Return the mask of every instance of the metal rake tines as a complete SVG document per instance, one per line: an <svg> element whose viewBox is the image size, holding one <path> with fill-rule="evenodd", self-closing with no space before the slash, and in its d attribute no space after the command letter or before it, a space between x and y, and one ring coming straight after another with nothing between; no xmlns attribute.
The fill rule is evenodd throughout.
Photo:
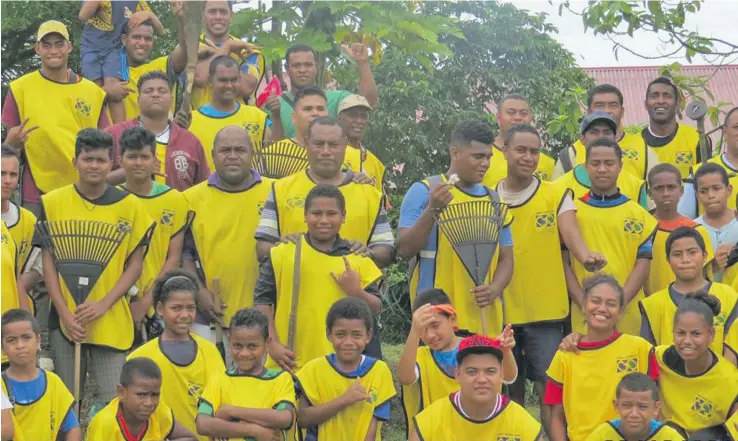
<svg viewBox="0 0 738 441"><path fill-rule="evenodd" d="M61 221L49 221L39 222L36 227L42 247L50 251L56 262L81 262L96 263L104 266L108 264L115 254L128 233L128 229L122 225L96 221L74 220L63 220Z"/></svg>
<svg viewBox="0 0 738 441"><path fill-rule="evenodd" d="M500 231L503 227L508 208L507 204L484 200L452 204L445 208L438 216L438 226L452 245L474 243L498 243Z"/></svg>
<svg viewBox="0 0 738 441"><path fill-rule="evenodd" d="M290 142L277 142L269 145L265 145L255 148L251 166L258 171L260 175L270 178L279 179L299 172L308 168L308 162L305 148Z"/></svg>

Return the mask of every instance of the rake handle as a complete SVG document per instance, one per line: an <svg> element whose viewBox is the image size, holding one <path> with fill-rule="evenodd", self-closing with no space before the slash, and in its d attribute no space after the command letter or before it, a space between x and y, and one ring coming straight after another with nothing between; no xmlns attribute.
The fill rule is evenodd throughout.
<svg viewBox="0 0 738 441"><path fill-rule="evenodd" d="M76 414L79 415L81 403L80 387L81 385L81 342L75 342L74 365L74 382L73 387L74 389L75 409Z"/></svg>
<svg viewBox="0 0 738 441"><path fill-rule="evenodd" d="M223 312L221 307L222 303L220 295L220 288L219 279L212 279L212 289L211 291L213 295L213 305L215 312L219 313ZM216 321L215 325L216 343L223 344L223 327L220 322Z"/></svg>
<svg viewBox="0 0 738 441"><path fill-rule="evenodd" d="M488 336L488 325L487 320L486 307L480 307L480 311L482 324L482 329L483 335Z"/></svg>

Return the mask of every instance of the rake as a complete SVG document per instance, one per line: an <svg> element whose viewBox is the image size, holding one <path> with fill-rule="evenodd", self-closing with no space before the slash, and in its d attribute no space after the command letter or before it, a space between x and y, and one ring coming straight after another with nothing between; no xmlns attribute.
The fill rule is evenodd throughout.
<svg viewBox="0 0 738 441"><path fill-rule="evenodd" d="M60 221L42 221L37 223L35 232L41 244L41 248L50 252L58 272L69 290L76 305L84 303L105 269L130 231L130 226L97 221L75 220L64 220ZM74 393L77 409L79 411L80 399L80 380L81 342L75 342L75 360Z"/></svg>
<svg viewBox="0 0 738 441"><path fill-rule="evenodd" d="M262 176L274 179L280 179L307 169L309 164L307 158L305 148L294 143L281 141L269 145L263 144L255 146L252 161L252 167Z"/></svg>
<svg viewBox="0 0 738 441"><path fill-rule="evenodd" d="M502 230L508 209L508 205L487 199L483 200L457 203L447 206L437 217L437 223L440 231L450 243L464 267L476 286L482 285L487 277L492 262L498 247L500 231ZM485 307L480 309L483 333L488 335Z"/></svg>

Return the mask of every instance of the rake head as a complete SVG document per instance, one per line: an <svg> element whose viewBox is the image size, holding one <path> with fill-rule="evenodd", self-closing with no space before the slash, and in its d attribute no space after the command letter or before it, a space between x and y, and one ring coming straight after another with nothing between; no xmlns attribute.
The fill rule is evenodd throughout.
<svg viewBox="0 0 738 441"><path fill-rule="evenodd" d="M252 161L252 167L258 171L260 175L266 177L274 179L279 179L307 169L309 164L307 158L305 148L287 140L265 145L261 145L255 146Z"/></svg>

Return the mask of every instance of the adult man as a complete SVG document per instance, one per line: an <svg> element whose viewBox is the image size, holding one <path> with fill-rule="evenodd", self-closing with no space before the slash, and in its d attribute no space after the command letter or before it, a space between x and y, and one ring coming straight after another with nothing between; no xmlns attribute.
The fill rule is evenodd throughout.
<svg viewBox="0 0 738 441"><path fill-rule="evenodd" d="M238 102L238 91L241 74L238 63L232 58L228 56L218 56L213 59L210 65L209 76L209 82L212 100L207 104L202 106L192 114L192 122L189 128L191 132L197 136L207 152L211 152L215 135L224 127L233 125L241 127L251 136L252 146L260 145L266 140L282 139L281 121L277 121L274 125L275 133L271 132L270 127L272 123L265 112L255 107ZM208 154L210 168L213 169L212 155Z"/></svg>
<svg viewBox="0 0 738 441"><path fill-rule="evenodd" d="M575 200L578 224L585 242L590 249L600 250L609 259L605 270L622 285L625 295L625 309L621 312L618 328L621 332L636 335L640 335L640 316L637 302L644 297L643 287L648 277L652 252L652 239L658 222L643 208L623 194L618 187L618 177L622 169L622 152L617 143L611 139L601 138L587 144L587 160L585 164L592 186L590 191ZM586 331L585 318L582 310L583 300L582 281L591 273L576 260L565 263L567 286L571 300L571 322L574 332Z"/></svg>
<svg viewBox="0 0 738 441"><path fill-rule="evenodd" d="M51 350L55 372L71 391L74 384L75 370L73 342L85 342L81 365L81 392L88 371L93 375L98 386L98 401L104 404L117 396L116 387L126 352L132 347L134 334L129 305L125 295L140 277L146 252L155 224L135 196L108 184L105 179L112 166L113 139L111 135L95 129L86 129L79 132L75 146L75 157L73 163L79 175L79 181L42 196L43 215L38 220L54 222L74 220L103 222L117 226L122 231L128 232L85 301L80 304L76 303L68 287L59 274L50 249L42 249L44 278L53 305L49 320ZM34 236L34 245L44 245Z"/></svg>
<svg viewBox="0 0 738 441"><path fill-rule="evenodd" d="M499 195L491 189L481 184L489 165L492 152L489 147L494 138L491 127L485 122L468 120L459 123L452 134L449 150L451 161L447 174L429 177L422 181L414 183L403 200L400 216L397 249L401 257L418 259L410 264L412 273L410 288L411 304L418 292L433 287L443 289L449 296L457 314L458 326L471 332L482 333L481 308L491 306L492 314L487 314L490 325L488 331L492 336L499 334L502 329L502 309L500 298L513 273L512 235L509 226L513 219L509 213L499 237L499 247L482 286L475 285L445 235L439 232L436 223L436 215L448 205L489 198L494 202L500 201ZM448 178L455 174L460 179L457 185L448 184Z"/></svg>
<svg viewBox="0 0 738 441"><path fill-rule="evenodd" d="M290 90L280 95L280 113L285 135L289 138L294 137L297 132L292 118L295 96L300 90L315 83L317 72L316 54L313 48L306 44L294 44L288 48L285 57L288 75L290 79ZM376 108L379 103L377 88L373 75L370 68L367 47L362 44L354 43L351 47L343 46L344 50L357 67L358 73L358 93L366 98L370 106ZM326 90L327 111L330 116L335 117L339 114L339 104L352 93L344 90ZM271 119L277 119L273 114ZM322 88L322 84L317 86Z"/></svg>
<svg viewBox="0 0 738 441"><path fill-rule="evenodd" d="M492 145L492 155L489 167L482 184L491 188L495 187L499 181L505 177L507 172L507 163L504 156L503 147L507 134L511 127L522 124L533 124L533 116L526 98L522 94L513 93L505 96L498 102L496 118L499 126L499 132ZM552 175L555 163L554 159L542 153L539 158L536 174L542 179L546 181L552 180Z"/></svg>
<svg viewBox="0 0 738 441"><path fill-rule="evenodd" d="M365 134L372 108L364 97L360 95L351 95L343 100L339 106L339 112L338 119L341 123L346 134L349 148L360 152L360 170L368 175L375 183L375 187L380 191L384 192L383 182L385 173L385 166L372 152L367 150L363 144L362 140Z"/></svg>
<svg viewBox="0 0 738 441"><path fill-rule="evenodd" d="M107 130L114 138L115 143L114 158L115 169L108 176L108 182L112 184L122 184L125 180L125 172L120 166L120 150L118 141L124 130L133 127L142 127L156 134L156 155L155 178L156 182L167 185L179 191L183 191L207 179L210 174L210 169L206 155L200 141L189 131L180 127L169 119L169 110L172 100L172 89L166 74L160 71L152 71L141 76L138 81L138 104L141 112L139 116L130 120L111 126Z"/></svg>
<svg viewBox="0 0 738 441"><path fill-rule="evenodd" d="M502 364L503 354L498 340L476 335L462 339L456 356L458 364L456 377L460 390L446 398L438 400L414 418L416 428L409 436L409 441L443 441L453 439L478 440L509 439L524 441L543 441L542 426L521 406L499 393L502 383Z"/></svg>
<svg viewBox="0 0 738 441"><path fill-rule="evenodd" d="M617 129L617 121L606 112L597 111L587 115L581 122L581 145L587 146L596 139L605 138L614 140ZM556 184L573 190L575 200L580 198L588 192L592 185L588 171L585 164L578 164L573 169L556 179ZM632 200L637 202L645 208L650 208L646 186L643 180L635 177L628 173L618 175L618 186L621 192Z"/></svg>
<svg viewBox="0 0 738 441"><path fill-rule="evenodd" d="M80 129L95 127L104 128L109 125L107 113L104 109L105 93L96 85L68 69L68 57L72 49L67 28L59 21L48 21L39 26L35 51L41 60L41 68L10 83L10 91L6 98L2 112L2 124L9 128L6 143L17 149L23 148L27 162L22 178L22 205L36 215L40 214L40 195L71 184L78 178L72 163L75 138Z"/></svg>
<svg viewBox="0 0 738 441"><path fill-rule="evenodd" d="M198 274L202 283L194 332L215 342L215 333L210 330L211 322L220 322L228 328L231 317L240 309L252 306L254 287L258 274L258 262L254 250L255 244L254 235L263 205L271 188L272 181L259 175L251 166L253 151L250 137L239 126L229 126L222 129L215 137L212 153L215 171L208 180L186 191L184 195L195 215L185 240L185 251L183 257L183 267L194 274ZM225 307L222 315L215 314L214 302L221 299ZM219 280L219 298L213 298L213 284L215 280ZM227 365L230 365L230 346L225 342Z"/></svg>
<svg viewBox="0 0 738 441"><path fill-rule="evenodd" d="M625 111L622 92L616 87L609 84L601 84L589 90L587 100L588 112L607 112L615 121L618 127L614 137L623 150L623 171L631 174L638 179L646 180L648 171L660 162L658 157L654 151L646 146L645 142L640 134L636 135L625 132L622 126L622 121ZM582 140L577 140L572 147L561 151L554 172L554 179L569 171L575 166L585 163L586 148Z"/></svg>
<svg viewBox="0 0 738 441"><path fill-rule="evenodd" d="M394 239L384 206L382 194L371 186L355 182L355 173L351 170L343 170L347 148L345 135L342 126L332 117L321 117L311 122L307 129L306 153L309 165L307 169L275 182L267 200L255 236L257 240L256 248L259 259L263 258L274 244L296 234L305 232L304 211L304 199L312 188L318 184L329 184L339 187L346 200L347 219L341 229L343 238L352 242L352 251L358 251L368 255L381 267L391 263Z"/></svg>

